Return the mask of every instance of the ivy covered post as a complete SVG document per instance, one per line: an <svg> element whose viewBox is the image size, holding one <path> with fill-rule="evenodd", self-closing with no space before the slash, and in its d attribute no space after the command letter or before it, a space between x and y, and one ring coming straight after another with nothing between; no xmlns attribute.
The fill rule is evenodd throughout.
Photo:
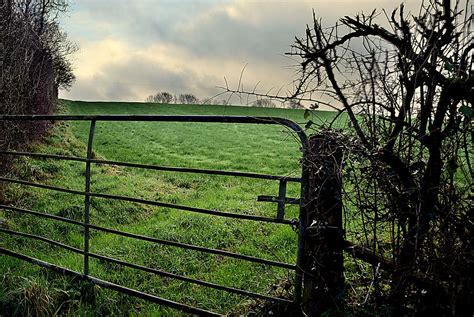
<svg viewBox="0 0 474 317"><path fill-rule="evenodd" d="M316 135L310 138L310 149L305 164L309 164L309 188L307 201L307 218L306 222L308 225L304 239L304 248L303 269L304 273L303 286L303 311L308 316L319 316L324 313L341 311L344 297L343 254L344 243L342 225L342 209L341 192L342 188L341 171L342 152L338 145L337 141L329 135Z"/></svg>

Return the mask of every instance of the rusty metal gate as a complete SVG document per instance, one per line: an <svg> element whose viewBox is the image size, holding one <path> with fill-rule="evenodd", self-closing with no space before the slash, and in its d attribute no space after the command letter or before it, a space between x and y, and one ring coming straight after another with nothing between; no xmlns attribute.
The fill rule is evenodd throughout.
<svg viewBox="0 0 474 317"><path fill-rule="evenodd" d="M93 145L96 123L100 121L121 121L184 122L280 125L291 129L298 135L303 155L302 162L305 162L308 148L308 143L306 135L299 125L287 119L271 117L215 116L167 116L145 115L0 115L0 121L86 121L90 123L86 157L76 157L27 152L1 151L0 155L23 156L42 159L65 160L81 162L85 163L85 190L80 191L57 187L16 179L0 177L1 182L17 184L66 193L84 196L84 213L82 222L51 214L0 204L0 209L46 218L75 225L83 228L84 232L82 250L41 236L0 228L0 233L23 237L40 241L80 254L83 258L83 271L78 272L0 247L1 254L13 257L47 268L65 275L73 276L107 288L189 313L201 315L218 315L216 313L166 299L93 277L89 270L89 259L94 258L150 273L244 296L290 305L300 305L302 296L302 272L301 267L304 229L306 225L305 197L307 197L308 170L303 163L301 177L290 177L243 172L226 171L172 167L93 159ZM131 202L217 216L294 226L298 228L298 241L296 263L284 263L226 251L159 239L120 231L92 224L90 217L90 207L91 197ZM258 200L275 202L278 206L275 218L218 211L143 199L105 194L91 191L91 164L104 164L152 170L217 175L271 180L279 182L279 192L277 197L260 196ZM90 234L92 230L103 232L154 243L230 257L261 264L293 270L294 274L295 292L293 300L275 297L195 279L89 252ZM295 222L284 218L286 204L299 204L299 220ZM299 183L301 187L301 197L297 199L286 198L287 182Z"/></svg>

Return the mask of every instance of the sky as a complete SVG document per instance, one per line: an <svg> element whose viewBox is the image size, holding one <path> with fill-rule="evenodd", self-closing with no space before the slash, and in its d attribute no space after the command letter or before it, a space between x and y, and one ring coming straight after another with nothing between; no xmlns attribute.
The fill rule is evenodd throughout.
<svg viewBox="0 0 474 317"><path fill-rule="evenodd" d="M157 92L166 91L176 94L191 93L202 99L210 98L223 92L222 86L237 89L240 77L244 90L252 90L258 82L257 92L263 93L267 92L285 94L292 91L293 83L297 78L297 61L285 55L296 37L304 34L306 25L312 23L312 9L327 27L333 25L338 18L360 12L371 12L374 8L392 11L399 2L391 0L318 0L308 1L298 0L288 1L266 0L253 1L247 0L132 0L73 0L69 12L60 22L70 38L80 49L71 57L77 79L70 91L60 91L60 97L73 100L108 101L144 101L146 97ZM406 1L408 8L416 10L419 0ZM233 103L246 103L248 100L238 100ZM228 97L224 95L215 98L220 100Z"/></svg>

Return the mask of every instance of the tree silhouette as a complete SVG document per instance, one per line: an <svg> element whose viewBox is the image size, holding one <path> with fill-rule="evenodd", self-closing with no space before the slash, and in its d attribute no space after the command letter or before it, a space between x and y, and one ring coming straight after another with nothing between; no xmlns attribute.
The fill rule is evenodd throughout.
<svg viewBox="0 0 474 317"><path fill-rule="evenodd" d="M293 98L311 98L314 102L341 106L340 115L348 118L351 128L341 136L346 155L344 178L348 184L346 196L347 217L359 224L352 228L346 228L348 237L363 239L377 260L381 254L393 269L383 282L374 262L372 290L376 302L387 301L402 315L409 306L417 312L449 313L470 307L467 299L472 297L472 240L473 218L469 193L472 182L474 78L473 71L472 12L468 1L463 5L444 0L423 3L417 16L406 14L402 5L389 16L385 14L388 28L376 23L378 16L375 12L342 18L334 27L325 28L315 15L313 25L307 27L305 37L297 38L289 54L301 58L300 77ZM382 282L390 285L388 296L383 297ZM325 96L319 99L313 97L317 92Z"/></svg>

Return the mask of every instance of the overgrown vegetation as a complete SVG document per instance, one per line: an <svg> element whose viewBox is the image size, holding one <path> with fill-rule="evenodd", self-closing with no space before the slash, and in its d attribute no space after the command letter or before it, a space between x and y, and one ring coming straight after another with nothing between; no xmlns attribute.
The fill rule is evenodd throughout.
<svg viewBox="0 0 474 317"><path fill-rule="evenodd" d="M332 293L321 288L313 291L333 296L313 296L305 305L307 315L349 312L371 315L472 315L474 256L472 249L474 222L472 210L473 160L473 72L472 13L469 1L433 1L422 2L418 15L407 14L401 5L379 25L377 12L342 18L333 28L325 28L316 15L304 38L297 38L291 54L301 59L300 78L294 94L289 96L255 95L257 106L272 107L275 99L291 102L296 108L302 101L341 109L336 119L330 114L305 111L306 125L324 133L343 160L342 169L333 172L342 180L345 228L330 228L317 221L310 223L311 234L323 236L328 229L339 229L341 246L350 252L345 259L345 292ZM276 137L258 127L239 128L231 125L205 125L179 124L125 124L106 123L97 128L95 157L177 166L252 171L288 175L299 171L298 146L287 132L271 131ZM131 232L291 262L295 260L296 236L291 228L220 219L127 203L114 203L98 198L91 201L93 222ZM92 190L214 209L272 215L275 208L255 202L255 197L264 192L276 193L277 186L266 182L148 172L117 167L96 166ZM0 305L8 314L29 315L71 314L86 311L98 314L173 313L168 310L117 295L91 290L76 296L77 286L66 285L66 297L55 289L47 274L8 258L1 266L5 287L0 294ZM177 273L265 293L270 291L269 285L288 285L288 272L206 255L133 241L106 234L94 233L92 247L94 252ZM98 277L190 304L226 312L233 308L240 298L162 278L146 276L105 262L92 261L92 270ZM196 96L184 94L177 97L163 91L148 99L163 105L69 103L71 113L131 113L222 114L289 116L300 120L301 111L285 112L275 109L168 106L171 102L198 103ZM39 110L51 111L50 103L41 101L55 87L72 79L68 62L54 63L54 54L36 63L38 53L27 44L28 65L14 68L22 71L11 77L11 87L30 82L34 89L14 90L16 113L22 113L31 102L47 105ZM82 199L65 194L45 194L43 190L26 190L20 186L11 186L2 198L4 202L76 219L82 218ZM18 161L10 175L82 191L84 167L73 163L25 160ZM28 230L80 248L82 244L82 232L69 226L2 211L1 227ZM81 123L57 125L53 135L36 149L55 154L83 155L88 126ZM0 244L76 270L81 271L81 258L38 243L27 244L22 239L7 237ZM18 7L37 14L31 1L2 2L2 9L9 23L36 27L38 32L48 29L47 19L31 20ZM10 130L19 140L4 138L2 145L24 144L34 129L13 125ZM314 265L304 272L306 279L322 276L321 272L328 269L317 262L319 254L314 254ZM46 46L36 34L24 31L26 42ZM52 18L49 35L63 43ZM259 303L241 303L236 312L259 307ZM2 44L12 42L10 33L2 31ZM46 75L44 83L33 75L38 72ZM288 196L298 196L297 188L290 189ZM289 210L288 217L297 217L297 209ZM335 160L335 154L330 152L324 160ZM56 74L47 72L52 69L65 70ZM61 11L63 2L51 12ZM348 123L342 129L335 124ZM229 93L244 93L238 89Z"/></svg>
<svg viewBox="0 0 474 317"><path fill-rule="evenodd" d="M327 28L315 15L312 27L308 26L305 38L297 38L291 55L301 58L300 81L293 98L302 98L320 92L324 97L313 102L332 106L336 103L342 105L340 112L348 115L350 127L342 132L334 129L330 124L323 126L344 155L344 167L342 171L346 217L345 237L365 247L364 259L370 263L370 268L357 261L352 265L360 268L360 276L352 272L346 275L348 305L363 304L389 314L472 315L474 256L472 243L474 224L472 209L473 155L474 130L472 125L474 100L472 9L469 1L423 1L418 15L406 13L403 5L386 17L383 25L378 22L384 14L371 13L341 18L335 27ZM338 310L343 308L343 296L335 295L333 308ZM327 269L316 265L311 273L318 276L318 271ZM314 305L309 314L322 313Z"/></svg>
<svg viewBox="0 0 474 317"><path fill-rule="evenodd" d="M339 250L346 249L354 258L346 257L345 291L328 287L332 282L315 283L314 296L308 297L305 306L308 315L366 309L366 314L411 315L472 315L473 282L471 273L474 269L473 237L474 221L472 210L474 139L473 13L470 1L423 1L417 13L407 13L402 5L390 14L386 12L343 17L333 27L326 27L316 14L304 37L297 38L289 55L299 59L299 77L294 92L284 96L263 94L253 91L243 91L240 84L236 89L224 88L228 93L282 101L297 100L311 103L311 110L323 105L346 115L348 125L341 130L339 119L321 124L312 120L310 110L306 111L307 127L314 127L316 134L322 134L332 149L322 161L339 161L338 154L342 155L342 168L333 172L340 176L340 185L343 189L344 225L341 229ZM334 269L319 262L321 254L314 252L313 263L305 279L317 279ZM327 236L325 219L314 219L314 235ZM318 197L318 187L312 197Z"/></svg>
<svg viewBox="0 0 474 317"><path fill-rule="evenodd" d="M67 0L46 1L34 0L0 0L0 114L51 114L55 109L57 100L58 88L69 88L74 80L71 63L67 59L69 54L76 50L75 46L68 41L66 35L60 28L58 24L58 17L67 10ZM18 149L27 145L30 141L38 139L47 129L47 123L40 124L28 122L14 123L3 121L0 124L0 150ZM9 165L3 155L0 159L0 169L1 173L5 172ZM0 197L2 192L2 188L0 183Z"/></svg>

